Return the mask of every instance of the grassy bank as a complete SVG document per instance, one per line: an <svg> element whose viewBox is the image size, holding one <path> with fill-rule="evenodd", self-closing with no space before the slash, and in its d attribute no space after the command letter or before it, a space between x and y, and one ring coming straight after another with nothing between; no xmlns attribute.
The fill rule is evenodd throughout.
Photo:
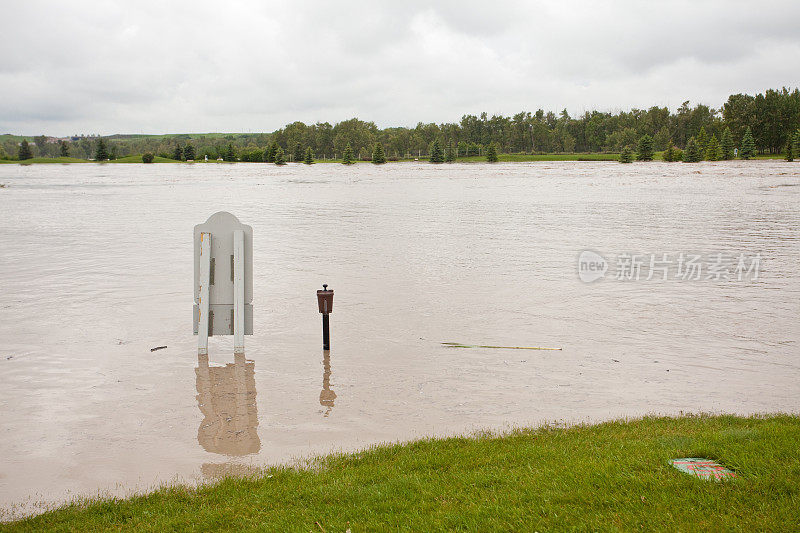
<svg viewBox="0 0 800 533"><path fill-rule="evenodd" d="M619 154L615 153L560 153L556 154L498 154L499 162L535 162L558 161L619 161ZM57 158L35 158L23 161L13 160L0 160L0 164L76 163L85 163L94 162L89 160L67 157ZM105 163L142 163L142 154L137 154L119 158ZM472 156L468 157L458 157L456 163L486 163L486 156ZM755 155L754 159L783 159L784 155L774 154ZM153 163L182 163L173 159L156 156ZM326 160L315 160L315 163L342 163L342 159L328 159ZM220 163L222 161L212 160L206 161L199 159L191 164ZM655 161L661 161L663 152L655 152ZM398 161L388 161L387 163L415 161L412 159L402 159ZM428 157L423 157L418 161L427 162ZM355 163L370 163L370 161L355 161Z"/></svg>
<svg viewBox="0 0 800 533"><path fill-rule="evenodd" d="M545 161L598 161L619 160L619 154L609 153L555 153L551 154L498 154L499 162L522 162ZM486 162L485 156L471 156L469 157L458 157L457 162Z"/></svg>
<svg viewBox="0 0 800 533"><path fill-rule="evenodd" d="M566 429L548 428L519 432L501 437L453 438L379 447L357 454L324 458L307 469L273 468L252 479L230 479L198 489L168 488L141 497L74 504L25 521L0 526L9 531L49 530L54 531L129 529L157 531L182 529L209 530L343 531L388 530L631 530L788 530L800 524L800 463L797 445L800 440L800 417L780 415L760 418L716 416L653 418ZM725 482L706 481L677 471L667 461L681 457L709 457L736 471L737 477Z"/></svg>
<svg viewBox="0 0 800 533"><path fill-rule="evenodd" d="M107 161L107 163L136 163L143 164L142 156L141 154L137 154L119 158L111 161ZM180 163L180 161L175 160L158 156L154 156L153 163Z"/></svg>
<svg viewBox="0 0 800 533"><path fill-rule="evenodd" d="M600 153L577 153L573 154L499 154L499 162L563 161L599 161L618 160L620 154ZM22 162L15 160L0 160L0 163L28 164L37 163L78 163L95 162L82 159L72 158L35 158ZM120 158L106 163L142 163L141 153ZM457 162L470 163L474 162L485 163L487 159L483 156L457 157ZM181 163L172 159L156 156L153 163ZM342 163L342 159L317 159L314 163ZM220 163L220 161L213 160L205 161L201 159L194 162L194 164L213 163ZM398 161L387 161L387 163L415 161L412 159L402 159ZM356 161L353 163L370 163L370 161ZM427 162L429 158L423 157L420 161Z"/></svg>
<svg viewBox="0 0 800 533"><path fill-rule="evenodd" d="M48 158L44 157L38 157L36 158L28 159L23 161L13 160L0 160L0 163L22 164L26 165L31 164L56 164L79 163L87 163L90 161L82 159L69 157Z"/></svg>

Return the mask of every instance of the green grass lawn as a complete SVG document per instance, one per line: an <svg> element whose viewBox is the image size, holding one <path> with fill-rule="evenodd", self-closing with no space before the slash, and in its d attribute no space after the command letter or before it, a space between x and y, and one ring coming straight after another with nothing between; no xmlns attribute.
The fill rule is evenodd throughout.
<svg viewBox="0 0 800 533"><path fill-rule="evenodd" d="M14 160L0 160L0 163L26 164L51 164L80 163L88 163L88 160L70 157L46 158L48 157L38 157L22 161Z"/></svg>
<svg viewBox="0 0 800 533"><path fill-rule="evenodd" d="M543 161L599 161L618 160L620 154L606 153L573 153L569 154L498 154L499 162L520 162ZM456 161L460 163L486 162L485 156L471 156L467 157L458 157ZM341 159L315 160L315 163L342 163ZM416 158L402 158L397 161L387 160L387 163L402 162L412 162ZM428 162L428 156L424 156L418 159L422 162ZM370 161L355 161L355 163L370 163Z"/></svg>
<svg viewBox="0 0 800 533"><path fill-rule="evenodd" d="M131 155L119 158L112 161L108 161L108 163L136 163L143 164L142 154L137 154L135 155ZM180 161L175 160L158 156L154 156L153 163L180 163Z"/></svg>
<svg viewBox="0 0 800 533"><path fill-rule="evenodd" d="M523 531L566 530L638 530L687 531L757 530L784 531L797 528L800 523L800 417L787 415L763 417L699 416L618 421L566 429L546 428L519 431L509 435L424 441L376 447L360 453L322 458L305 468L271 468L249 479L231 478L199 489L165 488L142 497L75 503L28 520L0 526L8 531L143 530L230 530L312 531L439 530ZM670 458L701 457L713 458L736 472L736 478L722 482L706 481L680 472L669 465Z"/></svg>
<svg viewBox="0 0 800 533"><path fill-rule="evenodd" d="M606 161L611 160L615 161L619 159L619 154L611 153L571 153L567 154L554 153L552 154L498 154L499 162L518 162L541 161ZM458 157L457 162L486 162L485 156Z"/></svg>
<svg viewBox="0 0 800 533"><path fill-rule="evenodd" d="M766 153L768 154L758 154L753 158L756 159L785 159L785 153L779 154L772 154ZM795 158L795 161L797 161L797 158Z"/></svg>
<svg viewBox="0 0 800 533"><path fill-rule="evenodd" d="M79 163L97 163L94 161L70 157L64 157L52 158L38 157L22 161L16 160L0 160L0 164L5 163L26 165L31 164ZM105 162L106 163L143 163L141 154L136 155L132 155ZM154 163L180 163L172 159L155 156Z"/></svg>

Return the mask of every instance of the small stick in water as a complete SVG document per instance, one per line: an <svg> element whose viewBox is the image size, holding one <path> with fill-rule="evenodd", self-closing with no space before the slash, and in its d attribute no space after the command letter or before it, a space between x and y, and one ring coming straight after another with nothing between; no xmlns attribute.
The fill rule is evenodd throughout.
<svg viewBox="0 0 800 533"><path fill-rule="evenodd" d="M537 347L504 346L478 345L471 345L453 342L442 342L441 344L449 347L460 348L478 348L501 349L533 350L538 350L561 351L563 348Z"/></svg>
<svg viewBox="0 0 800 533"><path fill-rule="evenodd" d="M166 346L156 346L158 347L151 348L151 350L149 351L153 352L158 350L165 349L168 347Z"/></svg>

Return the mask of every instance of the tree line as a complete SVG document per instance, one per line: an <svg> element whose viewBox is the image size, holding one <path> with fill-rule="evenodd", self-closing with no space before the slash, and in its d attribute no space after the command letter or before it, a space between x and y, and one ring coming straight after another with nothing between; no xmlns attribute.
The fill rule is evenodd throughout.
<svg viewBox="0 0 800 533"><path fill-rule="evenodd" d="M669 162L675 162L679 161L692 163L706 160L710 161L729 160L736 158L747 160L753 158L757 152L755 140L749 125L743 134L740 147L736 146L730 127L726 127L719 141L714 134L709 137L703 127L697 136L690 137L683 150L677 147L671 141L662 153L662 160ZM636 152L636 161L652 161L654 158L653 139L646 134L640 138ZM787 161L793 161L795 156L800 150L800 128L787 137L784 154ZM619 160L623 163L632 163L634 156L633 149L627 145L620 153Z"/></svg>
<svg viewBox="0 0 800 533"><path fill-rule="evenodd" d="M119 135L105 137L109 159L148 152L172 159L220 159L250 161L269 161L279 147L288 161L303 161L308 148L320 159L343 159L346 147L350 146L354 160L370 160L376 143L380 143L387 159L432 157L435 142L443 152L451 145L456 157L486 156L490 148L499 153L521 153L622 152L626 147L633 153L645 135L651 139L653 149L659 152L671 148L685 152L693 137L704 158L708 142L714 139L721 145L726 134L735 147L741 147L746 131L750 128L755 154L782 154L800 126L800 90L785 88L765 91L756 95L734 94L719 108L685 102L672 113L666 106L615 112L588 111L574 117L564 110L557 114L551 111L521 112L511 116L481 114L462 116L459 122L437 124L420 122L414 128L396 127L378 128L375 123L354 118L332 125L326 121L309 124L294 122L271 133L212 135L127 136ZM74 157L94 158L98 139L85 138L75 142L47 143L45 136L37 136L30 148L32 156L55 157L66 153ZM0 156L14 157L18 147L6 141L0 146Z"/></svg>

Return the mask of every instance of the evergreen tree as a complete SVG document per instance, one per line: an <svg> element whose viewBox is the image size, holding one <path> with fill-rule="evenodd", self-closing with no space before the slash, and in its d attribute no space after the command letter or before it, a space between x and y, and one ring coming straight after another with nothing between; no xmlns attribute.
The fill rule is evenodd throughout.
<svg viewBox="0 0 800 533"><path fill-rule="evenodd" d="M95 161L105 161L109 159L109 156L106 145L103 139L99 138L97 143L95 155Z"/></svg>
<svg viewBox="0 0 800 533"><path fill-rule="evenodd" d="M734 157L734 146L733 137L730 128L726 127L723 133L721 141L721 151L723 160L732 160Z"/></svg>
<svg viewBox="0 0 800 533"><path fill-rule="evenodd" d="M491 163L498 162L499 160L497 153L496 147L494 143L490 143L487 148L486 155L486 161Z"/></svg>
<svg viewBox="0 0 800 533"><path fill-rule="evenodd" d="M274 163L277 165L285 165L286 163L285 158L285 154L282 148L279 146L276 151L275 156Z"/></svg>
<svg viewBox="0 0 800 533"><path fill-rule="evenodd" d="M793 144L793 139L791 139L787 142L786 153L786 158L785 156L786 161L790 162L794 161Z"/></svg>
<svg viewBox="0 0 800 533"><path fill-rule="evenodd" d="M695 138L691 137L688 141L684 152L683 161L686 162L692 163L701 161L701 156L699 147L697 142Z"/></svg>
<svg viewBox="0 0 800 533"><path fill-rule="evenodd" d="M629 146L625 146L621 151L619 159L620 163L631 163L633 159L633 152Z"/></svg>
<svg viewBox="0 0 800 533"><path fill-rule="evenodd" d="M444 162L444 155L443 150L440 143L438 139L435 139L432 144L430 151L430 155L429 162L434 163L440 163Z"/></svg>
<svg viewBox="0 0 800 533"><path fill-rule="evenodd" d="M60 156L63 157L69 157L69 147L68 145L65 141L61 140L63 141L59 141L60 149Z"/></svg>
<svg viewBox="0 0 800 533"><path fill-rule="evenodd" d="M673 143L670 138L667 148L663 153L662 157L664 161L669 162L673 162L677 160L677 154Z"/></svg>
<svg viewBox="0 0 800 533"><path fill-rule="evenodd" d="M308 165L310 165L314 163L314 155L312 150L310 146L307 148L305 152L304 163Z"/></svg>
<svg viewBox="0 0 800 533"><path fill-rule="evenodd" d="M150 164L148 163L153 163L154 158L154 154L149 152L142 154L142 159L143 163Z"/></svg>
<svg viewBox="0 0 800 533"><path fill-rule="evenodd" d="M377 164L381 164L386 163L386 160L382 144L383 143L377 142L374 147L372 155L372 163Z"/></svg>
<svg viewBox="0 0 800 533"><path fill-rule="evenodd" d="M183 148L183 153L185 160L189 161L195 159L196 155L195 149L194 149L193 145L189 144L188 144Z"/></svg>
<svg viewBox="0 0 800 533"><path fill-rule="evenodd" d="M298 143L295 143L293 150L292 157L294 162L299 162L303 161L304 157L304 153L301 145L298 141Z"/></svg>
<svg viewBox="0 0 800 533"><path fill-rule="evenodd" d="M181 147L179 143L175 148L173 152L173 156L172 159L179 161L183 160L184 155L182 147Z"/></svg>
<svg viewBox="0 0 800 533"><path fill-rule="evenodd" d="M715 135L712 135L708 143L707 148L705 154L705 159L709 161L719 161L722 157L722 151L718 141Z"/></svg>
<svg viewBox="0 0 800 533"><path fill-rule="evenodd" d="M223 155L223 160L227 162L235 162L236 160L236 154L231 142L229 144Z"/></svg>
<svg viewBox="0 0 800 533"><path fill-rule="evenodd" d="M446 162L450 163L455 161L456 159L456 152L454 144L452 141L450 141L447 148L445 156L445 162Z"/></svg>
<svg viewBox="0 0 800 533"><path fill-rule="evenodd" d="M25 160L32 159L33 157L32 151L27 140L23 139L20 144L18 154L18 160Z"/></svg>
<svg viewBox="0 0 800 533"><path fill-rule="evenodd" d="M653 140L649 135L645 134L639 141L638 145L637 156L637 160L642 161L653 161Z"/></svg>
<svg viewBox="0 0 800 533"><path fill-rule="evenodd" d="M277 151L278 147L277 143L273 141L265 151L264 154L264 161L268 163L275 163L275 158Z"/></svg>
<svg viewBox="0 0 800 533"><path fill-rule="evenodd" d="M117 147L116 143L111 144L111 148L109 156L109 160L116 160L118 156Z"/></svg>
<svg viewBox="0 0 800 533"><path fill-rule="evenodd" d="M755 144L751 129L748 125L746 130L742 139L740 154L739 154L741 159L747 160L755 156Z"/></svg>
<svg viewBox="0 0 800 533"><path fill-rule="evenodd" d="M344 151L342 163L346 165L350 165L354 163L353 158L353 151L351 146L348 142Z"/></svg>
<svg viewBox="0 0 800 533"><path fill-rule="evenodd" d="M800 129L798 129L794 134L792 137L793 149L793 154L796 156L800 156Z"/></svg>
<svg viewBox="0 0 800 533"><path fill-rule="evenodd" d="M700 130L697 136L696 141L701 154L704 154L707 149L708 143L709 141L704 125Z"/></svg>

